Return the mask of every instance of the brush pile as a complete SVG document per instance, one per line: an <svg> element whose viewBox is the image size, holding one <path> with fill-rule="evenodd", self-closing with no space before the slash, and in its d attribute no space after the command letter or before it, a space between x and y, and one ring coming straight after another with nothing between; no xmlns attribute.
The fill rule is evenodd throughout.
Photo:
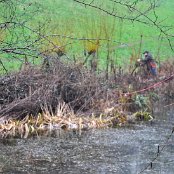
<svg viewBox="0 0 174 174"><path fill-rule="evenodd" d="M135 120L150 120L153 118L151 115L153 104L159 97L163 99L162 102L169 98L171 103L174 99L174 83L172 74L174 74L172 64L170 64L172 68L164 68L160 71L158 79L143 79L139 76L133 76L128 73L120 74L119 73L111 74L106 80L105 75L90 71L82 65L63 63L59 60L53 60L50 65L46 64L41 67L27 67L19 72L0 77L0 133L2 137L21 135L21 137L27 137L31 134L36 134L45 130L64 129L70 129L83 130L93 128L122 125ZM169 76L169 80L165 80Z"/></svg>
<svg viewBox="0 0 174 174"><path fill-rule="evenodd" d="M64 102L68 104L74 111L81 110L88 110L93 100L97 94L99 89L99 85L97 80L94 75L93 75L83 68L79 68L78 66L72 66L66 65L57 60L53 64L48 67L37 68L31 67L17 73L2 77L1 76L0 83L0 117L5 119L16 118L23 118L27 115L31 115L35 116L39 113L41 113L43 108L48 107L51 112L55 112L55 110L60 102Z"/></svg>

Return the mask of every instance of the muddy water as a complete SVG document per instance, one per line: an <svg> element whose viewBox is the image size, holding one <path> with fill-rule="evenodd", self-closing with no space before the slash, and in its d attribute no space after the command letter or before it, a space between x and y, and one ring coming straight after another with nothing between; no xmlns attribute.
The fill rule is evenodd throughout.
<svg viewBox="0 0 174 174"><path fill-rule="evenodd" d="M128 127L111 129L93 130L81 133L73 132L56 132L50 136L35 137L27 139L15 139L5 140L0 142L0 173L19 174L28 173L32 174L37 173L48 173L52 174L56 173L65 174L90 174L94 173L99 174L107 174L111 173L122 174L137 174L141 172L157 154L159 144L160 154L157 159L153 162L151 167L147 168L143 173L148 174L174 174L174 134L166 144L166 139L171 132L174 125L174 113L168 109L164 113L156 114L156 118L153 122L137 124L133 124ZM166 147L161 151L163 144Z"/></svg>

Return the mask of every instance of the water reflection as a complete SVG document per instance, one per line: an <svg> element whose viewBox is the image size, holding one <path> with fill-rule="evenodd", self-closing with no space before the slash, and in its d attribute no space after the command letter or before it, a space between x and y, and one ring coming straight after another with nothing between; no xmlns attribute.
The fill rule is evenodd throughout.
<svg viewBox="0 0 174 174"><path fill-rule="evenodd" d="M157 148L159 144L163 145L165 142L172 129L174 121L174 116L172 111L168 110L168 112L157 117L156 120L150 123L136 124L124 128L110 129L94 130L78 133L80 132L72 132L56 131L53 133L48 133L47 136L36 137L32 137L28 139L17 139L1 140L0 145L0 173L11 173L15 174L26 173L47 173L54 174L58 173L65 174L69 173L76 174L85 174L89 173L104 174L112 173L121 174L137 174L150 162L157 152ZM158 158L153 164L152 169L148 168L144 173L149 174L173 174L174 168L174 138L172 135L164 150Z"/></svg>

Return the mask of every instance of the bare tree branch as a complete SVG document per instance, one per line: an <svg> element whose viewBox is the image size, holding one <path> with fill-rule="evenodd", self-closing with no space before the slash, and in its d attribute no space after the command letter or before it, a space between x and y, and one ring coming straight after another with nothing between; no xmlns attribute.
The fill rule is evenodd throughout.
<svg viewBox="0 0 174 174"><path fill-rule="evenodd" d="M75 2L85 6L86 7L90 7L103 12L111 16L122 20L126 20L132 22L136 22L151 26L153 26L157 28L159 32L163 34L167 39L169 43L169 45L173 52L174 52L174 49L171 43L171 39L169 38L173 37L169 34L168 33L169 30L173 29L173 26L170 26L162 25L162 21L160 21L158 15L157 15L155 10L158 6L157 1L155 0L149 1L148 6L144 11L137 7L138 3L142 2L139 0L137 0L132 3L128 1L124 2L120 0L108 0L111 2L116 5L120 5L123 9L124 8L128 9L130 13L126 14L121 14L117 12L113 9L111 10L94 3L95 2L94 0L89 3L90 2L85 2L85 0L81 1L82 0L72 0L75 1ZM151 12L153 12L154 16L153 14L154 19L147 14Z"/></svg>

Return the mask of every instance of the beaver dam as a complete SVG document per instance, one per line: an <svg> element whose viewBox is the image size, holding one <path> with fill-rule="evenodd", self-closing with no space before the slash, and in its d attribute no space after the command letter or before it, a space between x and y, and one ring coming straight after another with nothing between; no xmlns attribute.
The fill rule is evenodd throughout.
<svg viewBox="0 0 174 174"><path fill-rule="evenodd" d="M52 131L61 129L66 130L87 130L92 128L111 127L115 127L128 124L131 122L152 120L154 118L153 111L156 106L160 103L166 103L163 105L172 105L174 98L174 83L173 79L174 69L172 62L169 67L164 65L161 66L165 67L161 69L158 77L154 79L149 77L145 79L143 79L138 75L125 72L115 71L108 76L103 72L98 73L87 69L87 68L81 65L64 63L58 60L57 60L48 66L36 67L38 66L28 66L18 72L6 75L0 77L0 134L2 138L19 136L25 138L31 135L35 135L42 134L46 131Z"/></svg>

